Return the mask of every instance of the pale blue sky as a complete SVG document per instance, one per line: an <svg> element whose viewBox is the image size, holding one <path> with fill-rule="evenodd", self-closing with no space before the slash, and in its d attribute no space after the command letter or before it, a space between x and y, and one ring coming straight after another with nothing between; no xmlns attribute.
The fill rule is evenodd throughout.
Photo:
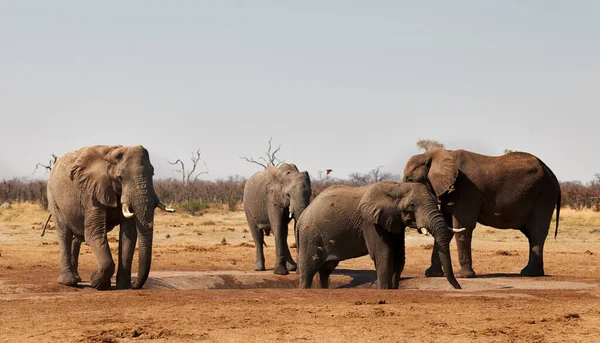
<svg viewBox="0 0 600 343"><path fill-rule="evenodd" d="M437 139L451 149L462 148L496 156L506 148L531 152L546 162L561 180L590 180L600 169L600 1L264 1L0 1L0 177L30 176L37 161L46 161L51 153L61 154L84 145L101 144L144 145L149 151L158 177L177 176L165 159L185 158L201 147L213 178L236 174L248 176L260 169L238 158L262 154L270 136L283 147L280 156L317 176L315 172L331 167L339 178L383 164L385 171L401 174L407 158L418 152L414 143L421 138Z"/></svg>

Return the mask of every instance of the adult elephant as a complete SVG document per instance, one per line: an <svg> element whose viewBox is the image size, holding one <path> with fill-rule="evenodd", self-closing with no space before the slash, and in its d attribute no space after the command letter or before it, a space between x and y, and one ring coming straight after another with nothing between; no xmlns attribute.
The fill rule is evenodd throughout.
<svg viewBox="0 0 600 343"><path fill-rule="evenodd" d="M461 266L460 275L464 277L475 277L472 262L471 246L472 234L477 222L489 226L502 229L514 228L520 230L529 240L529 260L527 266L520 273L524 276L544 276L543 249L555 206L557 211L555 237L558 229L561 194L559 182L551 170L539 159L531 154L520 152L509 153L499 157L487 156L463 150L448 150L437 148L409 158L404 171L404 181L423 183L437 195L443 213L449 226L456 228L467 228L462 232L456 234L459 260ZM443 275L435 248L432 255L430 268L426 272L426 276L439 276Z"/></svg>
<svg viewBox="0 0 600 343"><path fill-rule="evenodd" d="M243 199L244 209L249 227L254 239L256 250L256 262L254 270L261 271L265 270L265 262L263 248L265 232L268 236L273 231L276 247L276 260L274 270L275 274L285 275L292 271L296 270L296 264L292 258L287 243L288 225L293 217L296 223L301 214L309 204L311 195L311 184L309 175L306 171L300 172L296 165L284 163L278 167L270 167L251 176L245 184ZM296 231L296 224L293 229Z"/></svg>
<svg viewBox="0 0 600 343"><path fill-rule="evenodd" d="M133 288L141 288L147 279L151 264L154 217L154 210L157 206L166 211L173 212L158 199L153 187L153 167L150 162L148 151L141 146L124 147L124 146L89 146L66 154L58 159L51 172L47 187L50 215L54 217L60 249L60 274L57 281L61 284L72 286L81 281L77 271L77 260L81 241L86 241L91 248L97 260L98 268L91 274L90 281L92 286L98 289L109 289L115 268L107 239L107 232L120 224L119 255L117 277L117 288L123 289L131 287L131 267L137 238L139 234L139 261L138 276Z"/></svg>
<svg viewBox="0 0 600 343"><path fill-rule="evenodd" d="M311 288L314 275L319 271L321 288L327 288L329 276L340 261L369 254L375 265L379 289L398 288L405 261L405 228L409 227L427 230L431 232L449 282L456 290L461 288L453 275L449 246L452 234L438 208L434 195L430 193L424 185L413 183L398 183L390 181L383 181L372 185L360 187L340 186L329 187L317 196L303 213L298 222L298 262L301 288Z"/></svg>

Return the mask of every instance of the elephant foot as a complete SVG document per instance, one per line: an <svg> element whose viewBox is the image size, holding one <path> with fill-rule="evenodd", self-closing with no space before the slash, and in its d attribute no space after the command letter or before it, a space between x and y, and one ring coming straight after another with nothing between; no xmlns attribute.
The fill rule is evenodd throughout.
<svg viewBox="0 0 600 343"><path fill-rule="evenodd" d="M528 266L525 267L520 273L521 276L543 276L545 275L544 270L543 268L537 267L532 267L528 265Z"/></svg>
<svg viewBox="0 0 600 343"><path fill-rule="evenodd" d="M92 272L90 278L90 285L98 290L106 290L110 288L111 282L110 278L107 280L103 280L99 277L98 276L99 272L96 271Z"/></svg>
<svg viewBox="0 0 600 343"><path fill-rule="evenodd" d="M266 269L264 265L264 263L262 264L256 264L254 268L254 271L265 271Z"/></svg>
<svg viewBox="0 0 600 343"><path fill-rule="evenodd" d="M78 281L74 276L73 274L69 272L70 273L63 273L58 277L57 281L60 285L61 284L68 286L73 286L77 285ZM81 281L80 278L79 281Z"/></svg>
<svg viewBox="0 0 600 343"><path fill-rule="evenodd" d="M77 282L81 282L82 280L80 276L76 270L74 273L73 271L73 275L75 279Z"/></svg>
<svg viewBox="0 0 600 343"><path fill-rule="evenodd" d="M468 267L461 267L461 269L459 273L458 274L459 277L464 278L474 278L476 277L476 273L474 272L472 268Z"/></svg>
<svg viewBox="0 0 600 343"><path fill-rule="evenodd" d="M430 266L425 272L425 276L428 277L443 277L444 275L444 273L441 267L435 266Z"/></svg>
<svg viewBox="0 0 600 343"><path fill-rule="evenodd" d="M124 290L133 288L132 287L131 282L117 282L116 284L116 288L119 290Z"/></svg>
<svg viewBox="0 0 600 343"><path fill-rule="evenodd" d="M274 268L274 274L281 275L288 275L289 273L288 269L283 265L279 265Z"/></svg>
<svg viewBox="0 0 600 343"><path fill-rule="evenodd" d="M288 262L287 261L286 266L289 272L290 271L296 271L297 269L297 264L292 262Z"/></svg>

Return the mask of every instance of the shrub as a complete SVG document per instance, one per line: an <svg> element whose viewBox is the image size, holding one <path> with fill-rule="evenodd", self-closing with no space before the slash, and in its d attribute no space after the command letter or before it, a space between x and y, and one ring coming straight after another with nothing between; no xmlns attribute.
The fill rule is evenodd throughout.
<svg viewBox="0 0 600 343"><path fill-rule="evenodd" d="M209 204L203 201L199 200L190 200L178 204L177 207L193 215L194 215L208 208Z"/></svg>

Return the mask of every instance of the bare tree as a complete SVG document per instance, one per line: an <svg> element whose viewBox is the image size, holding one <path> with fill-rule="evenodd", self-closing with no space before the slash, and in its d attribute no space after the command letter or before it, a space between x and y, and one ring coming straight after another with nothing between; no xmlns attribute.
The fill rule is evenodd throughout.
<svg viewBox="0 0 600 343"><path fill-rule="evenodd" d="M273 151L272 142L272 136L268 142L269 146L267 151L265 154L266 158L262 156L257 159L245 157L239 157L245 160L250 163L256 164L261 166L265 169L271 166L278 166L284 162L283 160L279 160L275 155L281 150L281 144L275 149Z"/></svg>
<svg viewBox="0 0 600 343"><path fill-rule="evenodd" d="M49 161L47 165L41 163L37 163L33 173L31 174L35 174L39 167L43 167L45 169L46 173L46 174L51 171L52 168L56 162L58 158L55 154L52 153L51 155L51 159Z"/></svg>
<svg viewBox="0 0 600 343"><path fill-rule="evenodd" d="M426 151L431 149L434 148L445 148L444 144L440 143L437 141L429 139L422 139L418 141L417 140L416 146L417 144L417 148L422 149Z"/></svg>
<svg viewBox="0 0 600 343"><path fill-rule="evenodd" d="M194 153L192 153L191 159L192 165L191 170L186 173L185 168L185 164L180 158L173 162L167 161L170 165L180 165L180 169L174 171L181 173L182 177L182 181L184 185L188 185L191 180L194 181L201 175L208 174L208 167L205 161L201 157L201 152L200 148ZM199 162L202 162L205 168L205 170L197 172L196 171Z"/></svg>

